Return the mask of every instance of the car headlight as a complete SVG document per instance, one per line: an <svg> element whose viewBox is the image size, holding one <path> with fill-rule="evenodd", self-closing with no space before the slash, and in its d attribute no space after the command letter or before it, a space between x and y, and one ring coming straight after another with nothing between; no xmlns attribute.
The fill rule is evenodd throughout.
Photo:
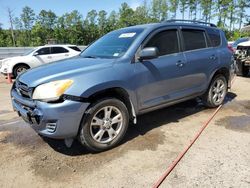
<svg viewBox="0 0 250 188"><path fill-rule="evenodd" d="M52 101L58 100L65 91L73 84L73 80L68 79L66 80L62 80L54 81L37 86L34 91L32 98L37 100Z"/></svg>
<svg viewBox="0 0 250 188"><path fill-rule="evenodd" d="M10 59L5 59L1 60L1 62L2 66L6 66L4 67L9 66Z"/></svg>

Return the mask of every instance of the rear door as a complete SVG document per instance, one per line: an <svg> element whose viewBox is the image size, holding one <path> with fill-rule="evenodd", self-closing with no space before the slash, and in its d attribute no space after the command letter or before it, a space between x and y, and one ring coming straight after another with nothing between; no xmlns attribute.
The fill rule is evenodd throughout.
<svg viewBox="0 0 250 188"><path fill-rule="evenodd" d="M182 27L181 31L182 41L182 46L184 55L187 61L186 72L189 76L189 80L187 86L190 90L186 92L194 93L198 93L206 90L207 84L211 73L218 64L218 55L215 49L210 45L210 41L207 36L206 30L202 29L203 28Z"/></svg>
<svg viewBox="0 0 250 188"><path fill-rule="evenodd" d="M51 54L54 62L55 61L62 60L62 59L69 58L70 56L69 50L65 49L67 48L57 46L55 47L51 47Z"/></svg>

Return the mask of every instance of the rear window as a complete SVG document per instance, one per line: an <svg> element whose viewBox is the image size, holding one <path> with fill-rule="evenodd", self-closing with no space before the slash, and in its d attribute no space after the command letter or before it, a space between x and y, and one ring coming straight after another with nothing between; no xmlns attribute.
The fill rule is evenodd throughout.
<svg viewBox="0 0 250 188"><path fill-rule="evenodd" d="M51 49L51 53L54 54L61 53L65 53L70 52L68 50L62 47L52 47Z"/></svg>
<svg viewBox="0 0 250 188"><path fill-rule="evenodd" d="M67 46L70 48L76 51L81 52L81 50L76 46Z"/></svg>
<svg viewBox="0 0 250 188"><path fill-rule="evenodd" d="M207 29L207 33L210 39L211 43L212 48L213 47L217 47L220 46L221 42L220 31L216 29Z"/></svg>
<svg viewBox="0 0 250 188"><path fill-rule="evenodd" d="M204 31L200 30L188 29L183 29L182 32L184 43L184 50L186 51L200 49L205 48L207 47L206 42L205 36L206 36Z"/></svg>

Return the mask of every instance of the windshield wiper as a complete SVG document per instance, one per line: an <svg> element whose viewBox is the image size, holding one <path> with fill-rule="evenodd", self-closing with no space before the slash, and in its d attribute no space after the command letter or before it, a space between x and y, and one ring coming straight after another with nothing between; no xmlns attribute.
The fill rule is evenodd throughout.
<svg viewBox="0 0 250 188"><path fill-rule="evenodd" d="M98 58L96 56L92 56L88 55L90 56L83 56L83 58L94 58L92 59Z"/></svg>

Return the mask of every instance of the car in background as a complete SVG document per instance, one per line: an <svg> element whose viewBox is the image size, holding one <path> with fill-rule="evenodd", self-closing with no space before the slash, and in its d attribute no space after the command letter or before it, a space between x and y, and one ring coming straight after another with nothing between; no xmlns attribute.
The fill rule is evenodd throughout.
<svg viewBox="0 0 250 188"><path fill-rule="evenodd" d="M6 76L9 72L10 73L15 77L16 77L21 73L27 70L28 69L36 67L40 65L73 57L79 55L81 51L76 45L46 45L44 46L40 46L35 48L20 56L13 57L0 60L0 72Z"/></svg>
<svg viewBox="0 0 250 188"><path fill-rule="evenodd" d="M237 75L246 77L247 76L248 76L250 69L250 39L249 41L240 43L237 47L237 49L234 55L236 61L237 69Z"/></svg>
<svg viewBox="0 0 250 188"><path fill-rule="evenodd" d="M238 44L239 44L243 42L250 41L250 37L243 37L245 38L240 38L236 40L236 41L231 44L228 45L233 49L234 53L235 52L237 48Z"/></svg>

